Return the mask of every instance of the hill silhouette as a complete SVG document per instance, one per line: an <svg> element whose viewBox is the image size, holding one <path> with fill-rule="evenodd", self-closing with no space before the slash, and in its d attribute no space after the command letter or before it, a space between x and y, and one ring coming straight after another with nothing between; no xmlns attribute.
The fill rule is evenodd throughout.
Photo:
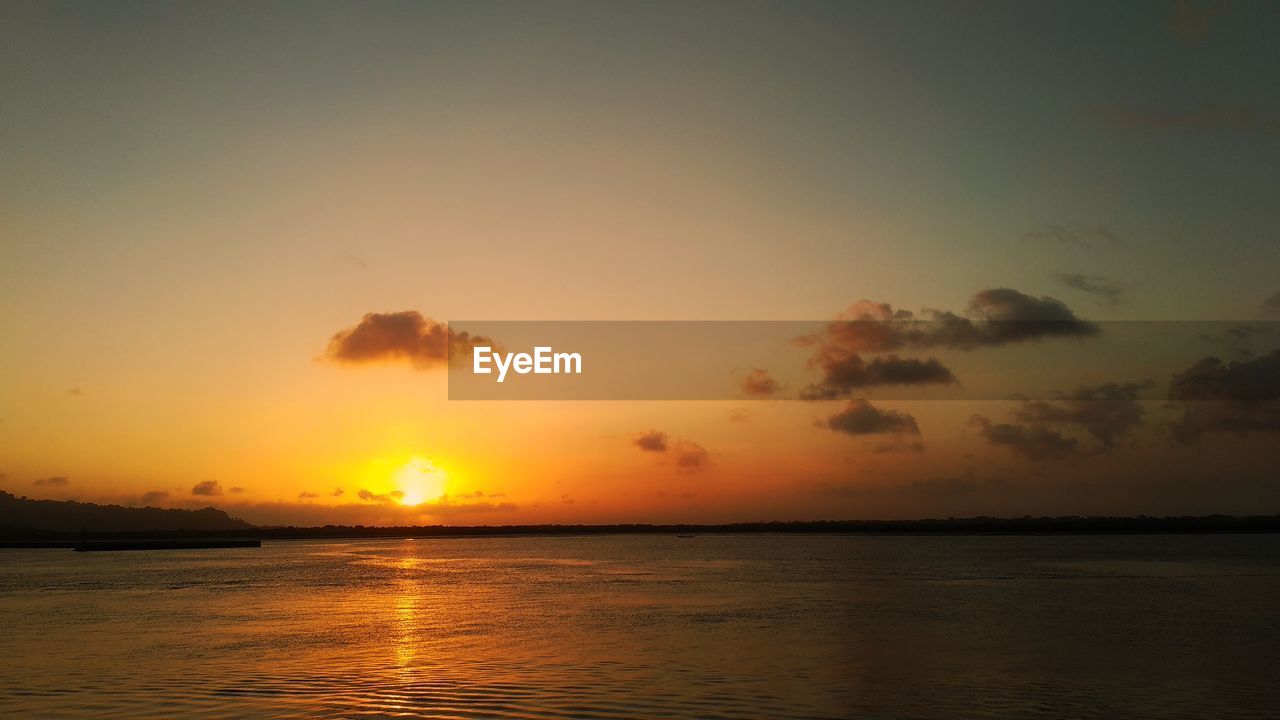
<svg viewBox="0 0 1280 720"><path fill-rule="evenodd" d="M43 536L52 533L74 533L84 531L96 533L242 530L252 528L249 523L229 516L226 512L210 507L194 510L147 507L142 508L69 501L39 500L22 497L0 490L0 536L9 537Z"/></svg>

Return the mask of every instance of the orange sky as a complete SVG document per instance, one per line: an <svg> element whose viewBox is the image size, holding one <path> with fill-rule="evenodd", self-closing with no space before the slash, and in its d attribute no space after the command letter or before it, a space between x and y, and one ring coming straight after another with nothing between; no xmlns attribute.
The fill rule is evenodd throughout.
<svg viewBox="0 0 1280 720"><path fill-rule="evenodd" d="M770 8L683 7L453 6L349 6L340 14L132 7L108 11L15 3L0 11L0 453L0 488L20 495L180 507L215 505L255 522L471 523L755 520L991 514L1276 512L1277 424L1267 397L1233 415L1187 414L1170 380L1212 355L1224 366L1198 370L1217 385L1274 372L1276 293L1279 145L1270 129L1275 22L1247 6L1191 46L1149 7L1109 9L1091 40L1053 30L1030 44L957 8L871 5L786 14ZM904 358L940 357L968 389L1000 376L1006 400L905 400L861 389L820 400L450 402L445 370L398 362L347 363L327 355L331 338L371 313L417 312L436 320L829 320L862 299L980 319L982 293L1003 288L1036 303L1050 297L1082 321L1128 321L1223 321L1145 364L1141 355L1053 386L1042 375L1089 365L1091 339L1044 339L1033 364L1014 347L902 349ZM1105 441L1072 392L1145 381L1140 419ZM822 380L819 365L768 369L797 379L788 388ZM1064 8L1039 7L1043 28L1069 27ZM1050 409L1008 399L1035 383ZM877 414L832 420L868 395ZM1262 329L1243 345L1225 331L1249 322ZM663 432L666 450L642 449L637 437ZM1245 107L1248 121L1223 121L1222 106Z"/></svg>

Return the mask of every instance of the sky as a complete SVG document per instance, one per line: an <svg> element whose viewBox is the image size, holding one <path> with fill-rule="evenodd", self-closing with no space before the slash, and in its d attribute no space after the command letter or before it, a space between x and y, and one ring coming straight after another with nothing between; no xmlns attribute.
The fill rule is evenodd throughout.
<svg viewBox="0 0 1280 720"><path fill-rule="evenodd" d="M1280 8L1274 2L537 3L4 3L0 19L0 489L33 497L183 507L214 506L261 524L736 521L1004 514L1280 512L1277 391L1280 243ZM1141 373L1095 378L1042 397L945 401L885 395L883 361L851 386L838 371L888 351L824 334L795 368L758 368L772 375L809 372L810 400L769 392L720 401L450 401L445 365L416 355L418 334L450 320L890 320L866 300L916 314L937 309L979 321L980 348L959 353L1003 378L1075 363L1054 351L1086 341L1051 337L996 343L981 321L1063 309L1107 338L1127 321L1218 322ZM395 322L387 344L353 356L350 333ZM900 351L957 370L942 339ZM1014 344L1039 348L1036 363L1017 365ZM1247 348L1228 329L1253 326Z"/></svg>

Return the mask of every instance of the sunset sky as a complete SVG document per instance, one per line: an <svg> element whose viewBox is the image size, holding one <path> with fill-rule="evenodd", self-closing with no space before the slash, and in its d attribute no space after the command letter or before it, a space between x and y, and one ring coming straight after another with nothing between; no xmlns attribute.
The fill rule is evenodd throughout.
<svg viewBox="0 0 1280 720"><path fill-rule="evenodd" d="M388 523L665 522L1096 513L1198 514L1280 512L1280 325L1280 200L1280 4L1183 1L1056 4L1016 2L746 3L4 3L0 21L0 489L32 497L171 507L218 507L254 523ZM889 351L820 337L791 368L761 368L811 381L826 399L782 399L782 392L718 401L449 401L447 370L395 344L370 350L342 344L365 323L397 322L395 333L429 331L447 320L888 320L863 299L914 312L949 311L978 323L969 349L937 339L892 351L923 362L934 357L960 377L1059 369L1130 321L1222 321L1141 371L1064 386L1039 400L900 400L864 385L831 389L823 359ZM1099 330L1070 337L993 340L984 320L1017 318L1049 311ZM1014 359L1034 345L1035 364Z"/></svg>

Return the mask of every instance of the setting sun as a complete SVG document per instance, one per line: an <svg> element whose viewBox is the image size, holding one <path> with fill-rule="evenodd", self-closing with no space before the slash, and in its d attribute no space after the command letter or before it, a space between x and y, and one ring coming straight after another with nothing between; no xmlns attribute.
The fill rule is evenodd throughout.
<svg viewBox="0 0 1280 720"><path fill-rule="evenodd" d="M401 504L410 506L436 499L445 494L447 477L444 470L434 465L430 459L414 456L404 465L396 471L393 480L395 485L403 494L399 499Z"/></svg>

